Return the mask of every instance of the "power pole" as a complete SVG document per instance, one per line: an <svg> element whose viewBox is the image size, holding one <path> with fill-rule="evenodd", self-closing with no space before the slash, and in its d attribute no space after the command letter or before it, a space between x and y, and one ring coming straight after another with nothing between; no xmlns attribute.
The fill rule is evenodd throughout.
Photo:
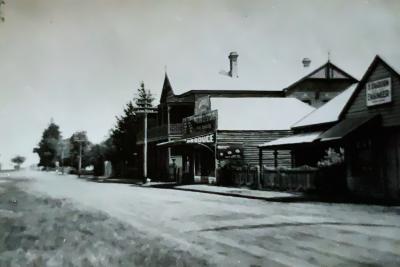
<svg viewBox="0 0 400 267"><path fill-rule="evenodd" d="M138 90L139 91L139 95L136 99L136 103L137 107L135 108L134 109L135 113L144 115L144 126L143 133L144 131L143 148L143 176L144 182L146 182L148 173L147 172L147 155L148 149L147 144L148 124L147 119L148 121L148 114L151 113L157 113L157 108L152 107L152 103L153 99L150 92L145 90L144 82L141 82L140 87Z"/></svg>
<svg viewBox="0 0 400 267"><path fill-rule="evenodd" d="M78 176L79 178L81 174L82 162L82 143L86 141L84 139L80 139L78 136L76 139L75 137L75 141L79 143L79 153L78 170Z"/></svg>
<svg viewBox="0 0 400 267"><path fill-rule="evenodd" d="M145 109L144 114L144 153L143 151L144 157L144 161L143 165L144 169L144 180L146 180L147 176L147 109Z"/></svg>
<svg viewBox="0 0 400 267"><path fill-rule="evenodd" d="M135 108L135 112L138 114L143 114L144 116L144 130L143 149L143 177L145 182L147 178L147 154L148 150L147 143L148 122L147 124L148 114L151 113L157 113L157 108L145 106L146 107L139 107Z"/></svg>
<svg viewBox="0 0 400 267"><path fill-rule="evenodd" d="M64 174L64 144L61 142L59 146L61 150L61 156L60 154L61 158L61 163L60 161L61 165L61 173Z"/></svg>
<svg viewBox="0 0 400 267"><path fill-rule="evenodd" d="M79 157L78 172L78 173L79 178L81 174L82 160L82 142L79 142Z"/></svg>

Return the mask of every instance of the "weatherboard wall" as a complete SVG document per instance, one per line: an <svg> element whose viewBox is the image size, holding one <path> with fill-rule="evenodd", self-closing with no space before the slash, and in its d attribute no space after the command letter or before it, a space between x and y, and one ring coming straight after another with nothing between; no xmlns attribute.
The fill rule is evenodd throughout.
<svg viewBox="0 0 400 267"><path fill-rule="evenodd" d="M375 67L375 69L371 72L370 76L366 79L365 83L361 84L362 88L357 92L353 99L350 106L345 115L345 117L356 117L370 115L376 115L380 114L382 118L382 124L384 127L395 126L400 126L400 80L399 75L395 74L390 70L382 63L378 63ZM392 99L391 103L384 104L375 106L367 107L366 90L365 84L369 82L378 80L382 79L391 77L391 87Z"/></svg>
<svg viewBox="0 0 400 267"><path fill-rule="evenodd" d="M258 166L259 162L259 152L258 145L267 142L272 141L276 139L288 136L292 134L292 132L287 130L259 131L226 131L219 130L217 133L217 145L239 144L243 144L243 155L244 163L249 165ZM289 151L284 150L279 152L278 157L278 166L287 167L291 167L291 156ZM263 164L269 167L274 167L274 158L273 151L263 151Z"/></svg>
<svg viewBox="0 0 400 267"><path fill-rule="evenodd" d="M380 115L381 119L382 127L377 129L363 132L359 137L347 146L347 151L355 150L360 140L372 140L371 157L367 158L371 163L371 175L359 175L354 170L354 166L359 164L358 150L356 154L348 153L347 162L348 185L350 190L358 194L371 197L390 199L400 199L400 76L385 63L378 56L371 65L352 98L349 102L342 117L347 118ZM391 92L392 98L391 102L373 106L367 106L366 83L391 77Z"/></svg>

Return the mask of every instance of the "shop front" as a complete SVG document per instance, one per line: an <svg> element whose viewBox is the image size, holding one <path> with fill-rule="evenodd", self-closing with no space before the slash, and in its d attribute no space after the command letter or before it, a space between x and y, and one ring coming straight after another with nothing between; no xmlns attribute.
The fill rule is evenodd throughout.
<svg viewBox="0 0 400 267"><path fill-rule="evenodd" d="M394 68L377 55L363 77L353 96L348 103L342 115L344 120L340 123L347 121L356 120L369 119L369 127L362 131L359 131L357 136L347 143L348 154L347 163L347 179L350 190L359 195L370 197L385 199L400 199L400 75ZM320 141L324 141L323 137Z"/></svg>
<svg viewBox="0 0 400 267"><path fill-rule="evenodd" d="M344 101L333 102L334 106L328 103L309 116L306 120L315 122L315 117L322 118L341 110L336 121L336 114L333 120L323 120L315 124L304 125L300 130L310 132L304 133L298 132L293 136L266 143L260 146L260 154L264 150L290 149L296 165L301 164L311 165L314 161L307 153L319 156L314 151L328 148L340 150L344 168L346 190L355 195L369 198L389 200L400 200L400 74L378 56L376 56L361 80L350 95L348 99L344 98L341 100L346 100L343 108L338 104ZM330 172L320 172L325 166L319 162L317 167L320 178L327 182L336 181L338 178ZM325 164L331 164L333 160L329 158ZM317 128L323 131L310 131ZM300 162L301 157L307 160ZM260 167L264 162L260 161Z"/></svg>
<svg viewBox="0 0 400 267"><path fill-rule="evenodd" d="M173 174L177 182L186 184L193 183L216 183L216 159L215 155L216 151L216 133L217 111L208 111L206 110L198 114L184 118L182 123L183 125L183 134L181 139L179 139L158 144L159 147L167 147L171 148L170 176Z"/></svg>
<svg viewBox="0 0 400 267"><path fill-rule="evenodd" d="M167 147L171 149L171 161L169 171L169 175L175 179L179 183L189 184L192 183L216 183L215 168L216 164L215 159L215 133L176 140L157 144L160 148Z"/></svg>

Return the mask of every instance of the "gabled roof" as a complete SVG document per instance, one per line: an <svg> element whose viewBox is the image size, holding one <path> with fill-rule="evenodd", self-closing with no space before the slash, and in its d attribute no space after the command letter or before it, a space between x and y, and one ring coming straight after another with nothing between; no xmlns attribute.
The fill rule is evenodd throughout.
<svg viewBox="0 0 400 267"><path fill-rule="evenodd" d="M347 79L355 82L359 81L329 61L328 62L324 64L318 68L307 75L298 80L284 89L285 91L289 91L302 82L309 79Z"/></svg>
<svg viewBox="0 0 400 267"><path fill-rule="evenodd" d="M222 95L226 94L233 95L242 95L240 94L255 95L269 97L285 97L283 91L278 91L258 90L191 90L176 96L180 97L187 96L193 94L206 94L211 96L214 95Z"/></svg>
<svg viewBox="0 0 400 267"><path fill-rule="evenodd" d="M210 93L208 94L228 93L232 95L236 93L246 93L263 94L263 96L277 97L281 97L285 96L285 91L305 80L310 79L322 79L327 71L331 69L331 77L334 79L349 79L354 82L358 81L347 73L329 61L305 76L303 67L297 66L290 68L285 72L271 72L270 65L266 64L265 59L256 58L244 53L243 57L239 55L238 66L238 77L229 77L229 70L228 62L225 57L221 57L220 61L214 66L208 66L199 70L195 70L187 69L171 76L171 73L165 75L160 101L162 102L170 90L174 95L179 97L197 93ZM287 87L287 81L294 81L298 76L302 77L298 81ZM170 79L173 81L173 87L171 86Z"/></svg>
<svg viewBox="0 0 400 267"><path fill-rule="evenodd" d="M267 97L263 98L243 98L211 97L211 110L218 110L218 130L290 130L291 125L310 112L314 110L314 108L294 98L271 98Z"/></svg>
<svg viewBox="0 0 400 267"><path fill-rule="evenodd" d="M386 62L388 61L383 60L381 56L380 55L376 55L372 62L363 76L355 89L355 91L341 112L339 118L343 118L347 111L350 107L354 101L355 98L363 88L366 82L373 71L378 64L381 64L393 74L399 77L400 79L400 68L398 68L400 64L394 65L397 67L393 67Z"/></svg>
<svg viewBox="0 0 400 267"><path fill-rule="evenodd" d="M322 106L307 115L299 121L294 124L291 128L301 128L310 126L314 125L318 125L335 122L339 120L339 116L347 103L354 92L356 88L357 84L353 84L341 93Z"/></svg>
<svg viewBox="0 0 400 267"><path fill-rule="evenodd" d="M171 91L173 94L173 89L170 83L167 73L165 73L165 76L163 84L162 91L160 99L160 103L162 103L165 99L167 96L169 91Z"/></svg>

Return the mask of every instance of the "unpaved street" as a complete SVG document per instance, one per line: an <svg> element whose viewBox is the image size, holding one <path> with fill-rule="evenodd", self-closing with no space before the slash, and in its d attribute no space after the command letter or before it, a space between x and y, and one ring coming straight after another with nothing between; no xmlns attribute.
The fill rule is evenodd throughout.
<svg viewBox="0 0 400 267"><path fill-rule="evenodd" d="M279 203L167 189L146 188L120 184L108 184L91 182L71 176L40 172L19 172L5 178L0 173L0 266L203 266L213 265L228 266L400 266L400 208L362 205L311 203Z"/></svg>

